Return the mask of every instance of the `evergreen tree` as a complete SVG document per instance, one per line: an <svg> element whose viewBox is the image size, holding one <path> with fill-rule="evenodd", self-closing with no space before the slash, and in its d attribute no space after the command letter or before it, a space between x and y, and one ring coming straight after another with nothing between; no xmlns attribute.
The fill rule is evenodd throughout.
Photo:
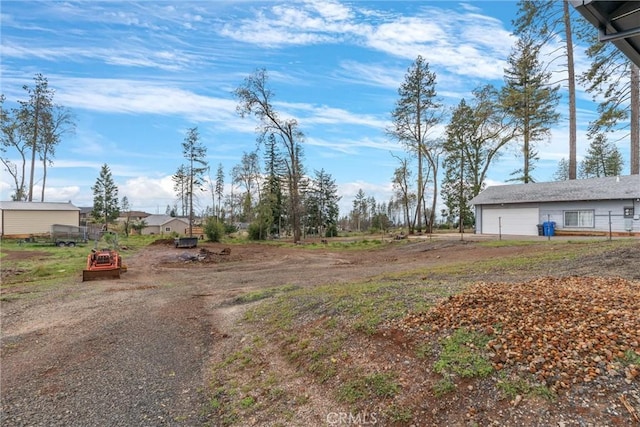
<svg viewBox="0 0 640 427"><path fill-rule="evenodd" d="M216 176L215 187L214 191L217 198L217 202L216 217L217 220L223 220L224 216L221 210L221 201L223 197L224 193L224 171L221 162L218 166Z"/></svg>
<svg viewBox="0 0 640 427"><path fill-rule="evenodd" d="M592 140L587 153L580 166L581 177L585 178L615 176L620 175L622 170L623 162L622 156L616 146L608 142L606 138L603 134L599 134Z"/></svg>
<svg viewBox="0 0 640 427"><path fill-rule="evenodd" d="M522 141L523 168L513 173L514 179L524 183L535 182L532 174L537 158L536 144L548 137L550 133L550 126L558 121L559 115L555 110L559 100L558 90L559 86L549 86L551 73L544 70L539 60L539 54L540 48L530 36L523 35L518 40L508 60L509 67L505 70L505 84L502 97L505 109L514 117L517 130L517 135Z"/></svg>
<svg viewBox="0 0 640 427"><path fill-rule="evenodd" d="M471 218L472 214L468 202L474 196L473 181L468 153L470 148L474 145L474 140L477 127L474 116L474 112L463 99L454 111L446 132L447 136L444 147L446 153L443 165L445 174L442 186L442 195L450 215L459 217L459 230L462 234L464 230L465 219Z"/></svg>
<svg viewBox="0 0 640 427"><path fill-rule="evenodd" d="M206 147L201 144L199 133L197 127L193 127L188 130L185 138L182 144L184 158L187 160L186 168L188 199L189 231L189 236L193 236L193 221L195 212L194 205L194 189L201 189L204 182L204 174L207 170Z"/></svg>
<svg viewBox="0 0 640 427"><path fill-rule="evenodd" d="M562 44L560 53L552 58L551 62L559 62L560 71L567 74L566 82L569 112L569 160L568 165L569 179L577 179L577 159L576 155L577 139L576 94L576 80L575 73L572 23L569 4L568 0L559 1L553 0L519 0L518 5L518 15L514 23L515 35L530 35L535 39L539 46L549 46L555 50L559 40Z"/></svg>
<svg viewBox="0 0 640 427"><path fill-rule="evenodd" d="M566 160L568 159L562 158L558 163L557 169L554 174L553 176L553 180L556 181L564 181L569 180L569 161Z"/></svg>
<svg viewBox="0 0 640 427"><path fill-rule="evenodd" d="M181 212L181 216L185 217L187 216L187 212L189 196L189 177L187 168L184 164L180 165L176 172L172 177L173 184L173 189L176 193L180 204ZM174 209L175 215L177 215L177 209Z"/></svg>
<svg viewBox="0 0 640 427"><path fill-rule="evenodd" d="M360 188L353 201L352 220L356 227L355 227L358 232L362 231L363 226L363 222L366 217L367 209L367 199L365 194L363 190Z"/></svg>
<svg viewBox="0 0 640 427"><path fill-rule="evenodd" d="M435 90L436 80L436 74L429 69L429 65L422 56L418 56L405 75L405 79L398 90L399 98L392 113L392 126L387 130L388 134L404 145L417 158L417 202L416 206L417 230L421 231L422 212L426 198L424 192L426 185L425 171L423 163L427 162L429 169L426 173L432 173L433 194L432 199L432 207L427 226L431 232L435 216L435 208L438 194L437 177L440 149L440 141L432 136L433 128L441 121L442 107Z"/></svg>
<svg viewBox="0 0 640 427"><path fill-rule="evenodd" d="M104 164L101 168L100 174L95 183L91 188L94 196L93 203L93 208L91 214L96 222L104 224L105 229L108 229L108 225L117 219L120 212L118 198L118 189L113 180L111 172L108 165Z"/></svg>
<svg viewBox="0 0 640 427"><path fill-rule="evenodd" d="M305 203L307 219L307 226L319 235L326 237L332 237L337 235L337 224L339 213L338 203L340 198L337 193L337 186L331 176L323 170L315 171L315 178L311 180L310 186L306 194Z"/></svg>
<svg viewBox="0 0 640 427"><path fill-rule="evenodd" d="M281 180L284 174L281 168L282 162L277 147L275 138L272 133L265 141L265 170L266 176L263 188L262 204L266 205L269 208L260 211L267 213L271 219L271 234L278 235L281 233L281 226L283 218L284 195L282 189Z"/></svg>

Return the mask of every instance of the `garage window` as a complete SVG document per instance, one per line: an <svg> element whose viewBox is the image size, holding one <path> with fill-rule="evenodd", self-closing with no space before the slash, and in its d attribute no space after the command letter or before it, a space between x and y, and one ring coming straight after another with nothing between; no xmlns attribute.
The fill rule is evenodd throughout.
<svg viewBox="0 0 640 427"><path fill-rule="evenodd" d="M591 228L595 227L594 220L594 210L580 210L578 211L564 211L564 227L566 228L570 227Z"/></svg>

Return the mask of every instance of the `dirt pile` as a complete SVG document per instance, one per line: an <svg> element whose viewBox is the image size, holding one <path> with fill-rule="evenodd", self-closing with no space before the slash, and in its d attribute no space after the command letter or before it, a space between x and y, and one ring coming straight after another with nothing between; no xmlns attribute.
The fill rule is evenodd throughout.
<svg viewBox="0 0 640 427"><path fill-rule="evenodd" d="M400 322L399 328L417 339L440 337L458 328L466 328L488 335L491 339L484 350L497 370L510 369L527 372L554 391L568 389L577 384L593 383L599 387L611 388L622 383L630 384L640 378L640 283L617 278L568 277L558 278L546 277L523 283L479 283L465 292L451 297L428 312L410 315Z"/></svg>

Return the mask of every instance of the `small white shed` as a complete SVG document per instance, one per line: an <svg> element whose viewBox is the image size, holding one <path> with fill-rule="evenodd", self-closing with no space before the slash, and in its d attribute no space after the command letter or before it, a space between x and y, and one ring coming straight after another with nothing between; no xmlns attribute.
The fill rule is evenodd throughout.
<svg viewBox="0 0 640 427"><path fill-rule="evenodd" d="M80 226L80 209L69 202L64 203L42 202L0 201L0 236L10 238L23 238L35 235L49 235L52 224L58 224L76 226Z"/></svg>

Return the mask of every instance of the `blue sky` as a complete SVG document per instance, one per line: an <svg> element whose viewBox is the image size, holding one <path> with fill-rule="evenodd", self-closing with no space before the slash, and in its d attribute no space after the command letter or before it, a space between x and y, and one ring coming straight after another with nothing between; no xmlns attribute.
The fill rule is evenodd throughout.
<svg viewBox="0 0 640 427"><path fill-rule="evenodd" d="M76 118L76 135L66 136L58 148L53 167L48 169L45 201L71 201L77 206L92 206L92 189L103 163L109 164L121 198L126 195L133 209L159 214L176 201L170 177L183 162L181 148L187 129L197 125L214 175L218 164L223 164L228 192L232 167L239 163L243 153L256 150L255 120L238 117L232 91L258 68L267 68L276 108L282 115L295 117L306 136L304 144L305 165L309 174L322 168L337 181L343 215L347 212L359 188L379 202L388 201L392 193L391 177L398 163L391 154L402 155L401 147L385 135L400 83L417 55L423 56L437 76L436 90L446 105L454 106L480 84L502 85L505 63L515 38L509 33L516 10L516 1L259 1L63 1L2 1L1 17L2 44L1 85L9 107L26 96L21 85L32 84L35 73L42 73L55 91L55 101L71 109ZM539 181L550 181L560 159L568 156L568 128L564 105L558 107L564 116L553 130L550 140L539 147L540 158L533 176ZM578 152L580 160L588 146L584 130L596 111L589 94L578 93ZM507 151L491 169L489 184L503 183L522 164L515 148ZM4 170L0 176L0 199L9 200L12 180ZM210 195L204 192L199 201L200 208L212 204ZM578 48L577 71L585 68L586 60ZM620 151L628 159L628 144L620 142ZM34 194L40 194L37 182Z"/></svg>

